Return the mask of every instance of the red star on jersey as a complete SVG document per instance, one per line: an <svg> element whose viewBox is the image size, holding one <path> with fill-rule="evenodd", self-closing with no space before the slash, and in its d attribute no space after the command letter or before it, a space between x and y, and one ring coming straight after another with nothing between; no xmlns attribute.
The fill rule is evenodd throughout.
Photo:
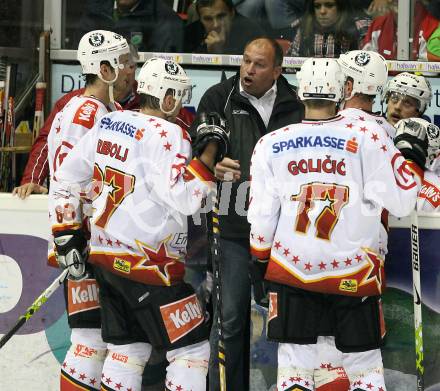
<svg viewBox="0 0 440 391"><path fill-rule="evenodd" d="M331 265L334 267L332 268L337 268L339 266L339 262L334 259L332 263L331 261Z"/></svg>
<svg viewBox="0 0 440 391"><path fill-rule="evenodd" d="M326 263L324 263L321 261L322 262L318 265L320 269L321 270L326 269Z"/></svg>
<svg viewBox="0 0 440 391"><path fill-rule="evenodd" d="M264 237L260 235L259 235L257 239L261 244L264 240Z"/></svg>
<svg viewBox="0 0 440 391"><path fill-rule="evenodd" d="M120 247L122 243L118 240L114 243L119 247Z"/></svg>
<svg viewBox="0 0 440 391"><path fill-rule="evenodd" d="M287 247L285 250L284 248L283 254L286 256L288 256L290 252L290 251Z"/></svg>
<svg viewBox="0 0 440 391"><path fill-rule="evenodd" d="M80 374L79 376L80 380L85 380L87 376L84 374Z"/></svg>
<svg viewBox="0 0 440 391"><path fill-rule="evenodd" d="M376 142L378 139L378 137L376 133L373 133L371 137L372 140Z"/></svg>
<svg viewBox="0 0 440 391"><path fill-rule="evenodd" d="M69 371L72 375L76 373L76 370L74 368L70 368L70 371Z"/></svg>
<svg viewBox="0 0 440 391"><path fill-rule="evenodd" d="M359 119L361 121L365 121L365 118L362 116L360 116Z"/></svg>
<svg viewBox="0 0 440 391"><path fill-rule="evenodd" d="M287 131L289 130L289 127L287 127L282 130Z"/></svg>
<svg viewBox="0 0 440 391"><path fill-rule="evenodd" d="M200 190L199 189L195 189L193 193L193 196L198 197L202 194Z"/></svg>
<svg viewBox="0 0 440 391"><path fill-rule="evenodd" d="M107 245L112 246L113 244L112 240L110 239L106 239L107 243Z"/></svg>
<svg viewBox="0 0 440 391"><path fill-rule="evenodd" d="M368 261L369 267L363 279L359 285L364 285L373 282L375 282L377 286L379 292L381 292L382 286L381 273L384 263L383 259L379 257L379 255L365 248L364 247L364 251L366 255L366 260Z"/></svg>
<svg viewBox="0 0 440 391"><path fill-rule="evenodd" d="M278 250L281 246L280 242L275 242L274 247Z"/></svg>
<svg viewBox="0 0 440 391"><path fill-rule="evenodd" d="M310 271L312 267L312 264L311 266L310 262L309 262L305 264L304 267L305 270L309 270Z"/></svg>
<svg viewBox="0 0 440 391"><path fill-rule="evenodd" d="M347 266L352 265L352 259L348 258L344 261L346 265Z"/></svg>
<svg viewBox="0 0 440 391"><path fill-rule="evenodd" d="M385 153L387 150L387 148L385 144L384 145L383 144L381 148Z"/></svg>
<svg viewBox="0 0 440 391"><path fill-rule="evenodd" d="M163 130L159 133L162 139L162 137L165 137L167 136L167 132L164 130Z"/></svg>
<svg viewBox="0 0 440 391"><path fill-rule="evenodd" d="M67 366L66 362L63 362L62 367L64 368L68 367Z"/></svg>
<svg viewBox="0 0 440 391"><path fill-rule="evenodd" d="M370 383L368 384L366 384L366 386L368 389L372 389L373 387L374 386Z"/></svg>
<svg viewBox="0 0 440 391"><path fill-rule="evenodd" d="M280 385L284 388L287 387L287 383L285 382L284 382Z"/></svg>
<svg viewBox="0 0 440 391"><path fill-rule="evenodd" d="M176 391L182 391L183 389L181 385L179 385L176 387Z"/></svg>
<svg viewBox="0 0 440 391"><path fill-rule="evenodd" d="M103 239L99 234L98 239L101 244L103 243Z"/></svg>
<svg viewBox="0 0 440 391"><path fill-rule="evenodd" d="M94 379L93 377L92 380L91 378L89 382L91 385L95 385L96 381L95 377Z"/></svg>
<svg viewBox="0 0 440 391"><path fill-rule="evenodd" d="M153 248L142 242L136 239L137 247L142 251L145 256L131 269L134 270L154 270L158 275L165 283L166 285L170 285L170 276L168 270L169 266L174 265L179 258L177 254L168 253L166 243L170 240L172 236L171 235L166 238L160 242L158 248Z"/></svg>
<svg viewBox="0 0 440 391"><path fill-rule="evenodd" d="M360 131L364 133L367 132L367 128L363 126L364 127L360 127Z"/></svg>
<svg viewBox="0 0 440 391"><path fill-rule="evenodd" d="M384 391L384 390L381 386L380 388L379 386L378 391Z"/></svg>
<svg viewBox="0 0 440 391"><path fill-rule="evenodd" d="M360 255L356 255L356 257L355 257L358 263L362 261L362 256Z"/></svg>
<svg viewBox="0 0 440 391"><path fill-rule="evenodd" d="M351 129L352 127L353 129L353 125L351 122L350 124L346 124L346 127Z"/></svg>
<svg viewBox="0 0 440 391"><path fill-rule="evenodd" d="M161 127L161 124L158 123L155 125L153 125L157 128Z"/></svg>
<svg viewBox="0 0 440 391"><path fill-rule="evenodd" d="M59 133L61 129L60 125L59 125L55 128L56 130L57 135Z"/></svg>
<svg viewBox="0 0 440 391"><path fill-rule="evenodd" d="M120 383L118 383L114 386L119 390L124 386Z"/></svg>
<svg viewBox="0 0 440 391"><path fill-rule="evenodd" d="M168 383L168 387L172 387L173 384L170 380Z"/></svg>
<svg viewBox="0 0 440 391"><path fill-rule="evenodd" d="M166 150L170 151L172 146L172 143L171 145L168 141L167 143L163 145L165 149Z"/></svg>
<svg viewBox="0 0 440 391"><path fill-rule="evenodd" d="M108 378L107 379L106 377L105 382L108 384L112 383L112 381L110 377Z"/></svg>
<svg viewBox="0 0 440 391"><path fill-rule="evenodd" d="M153 118L151 118L147 121L151 122L155 122L155 119Z"/></svg>
<svg viewBox="0 0 440 391"><path fill-rule="evenodd" d="M293 256L292 259L292 263L293 261L296 265L299 261L300 263L300 260L298 256Z"/></svg>

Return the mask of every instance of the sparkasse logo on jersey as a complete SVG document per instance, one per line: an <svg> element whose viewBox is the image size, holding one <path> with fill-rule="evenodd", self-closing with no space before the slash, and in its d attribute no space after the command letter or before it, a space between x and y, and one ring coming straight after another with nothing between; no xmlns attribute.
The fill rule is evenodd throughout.
<svg viewBox="0 0 440 391"><path fill-rule="evenodd" d="M203 322L204 318L201 307L195 294L172 303L160 307L160 311L169 337L171 344L180 339L194 329Z"/></svg>
<svg viewBox="0 0 440 391"><path fill-rule="evenodd" d="M347 139L328 136L323 137L318 135L319 136L301 136L294 138L273 143L272 146L272 152L275 154L292 149L307 148L331 148L341 150L345 150L351 153L356 154L358 150L358 144L356 138L354 137L350 140L345 140Z"/></svg>

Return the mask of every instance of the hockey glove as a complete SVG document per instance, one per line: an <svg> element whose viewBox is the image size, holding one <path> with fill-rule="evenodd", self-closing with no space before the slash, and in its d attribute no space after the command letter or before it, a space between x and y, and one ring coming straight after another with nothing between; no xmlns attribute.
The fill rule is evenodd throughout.
<svg viewBox="0 0 440 391"><path fill-rule="evenodd" d="M193 148L196 156L200 156L209 142L214 141L217 143L218 147L215 164L216 163L222 160L228 152L230 148L229 141L229 136L230 132L227 129L226 121L216 112L212 112L208 114L202 112L199 117L199 124L196 131L197 132Z"/></svg>
<svg viewBox="0 0 440 391"><path fill-rule="evenodd" d="M253 286L254 299L257 304L264 307L269 308L268 289L268 283L264 278L267 268L268 264L268 260L253 259L253 263L251 267L251 278Z"/></svg>
<svg viewBox="0 0 440 391"><path fill-rule="evenodd" d="M87 241L82 230L66 230L55 234L54 240L57 253L57 261L61 269L68 269L69 273L68 278L76 281L80 281L88 277L88 274L86 269L87 251Z"/></svg>
<svg viewBox="0 0 440 391"><path fill-rule="evenodd" d="M396 125L396 135L394 139L395 145L406 159L414 161L421 169L425 169L428 145L427 130L426 126L415 119L408 118L398 121Z"/></svg>

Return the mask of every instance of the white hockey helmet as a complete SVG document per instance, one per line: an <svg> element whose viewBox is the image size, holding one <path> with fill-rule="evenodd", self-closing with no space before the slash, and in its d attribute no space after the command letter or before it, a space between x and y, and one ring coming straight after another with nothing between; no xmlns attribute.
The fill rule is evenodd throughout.
<svg viewBox="0 0 440 391"><path fill-rule="evenodd" d="M354 50L340 55L338 62L346 78L350 76L353 80L353 88L351 96L345 99L350 99L357 93L368 95L376 95L381 93L384 85L387 81L388 71L385 59L379 54L375 52L362 50Z"/></svg>
<svg viewBox="0 0 440 391"><path fill-rule="evenodd" d="M139 72L137 92L140 93L150 95L159 99L159 104L162 111L162 103L167 91L171 88L174 92L174 96L177 101L181 101L185 104L189 103L191 99L191 89L192 91L191 81L181 66L175 62L170 60L165 60L161 58L153 58L146 61Z"/></svg>
<svg viewBox="0 0 440 391"><path fill-rule="evenodd" d="M87 33L82 37L78 45L77 58L81 65L83 74L93 74L98 75L101 79L100 68L101 61L108 61L115 70L117 76L118 70L123 68L124 64L120 64L119 57L125 54L130 54L129 46L126 40L120 35L113 32L102 30L95 30Z"/></svg>
<svg viewBox="0 0 440 391"><path fill-rule="evenodd" d="M334 59L320 58L308 58L303 64L300 71L296 74L299 86L298 91L298 95L301 100L320 99L336 102L340 102L343 97L344 80L344 76L337 61Z"/></svg>
<svg viewBox="0 0 440 391"><path fill-rule="evenodd" d="M426 161L425 168L435 172L440 162L440 129L437 125L433 124L426 120L422 118L416 118L411 118L403 119L398 121L395 126L396 130L396 134L402 133L404 128L408 126L412 127L417 126L424 129L426 133L428 141L427 157Z"/></svg>
<svg viewBox="0 0 440 391"><path fill-rule="evenodd" d="M391 92L396 92L416 99L419 103L419 112L422 113L426 110L427 105L430 103L432 95L431 84L422 76L414 75L408 72L404 72L397 75L392 79L387 82L383 92L383 100L386 102Z"/></svg>

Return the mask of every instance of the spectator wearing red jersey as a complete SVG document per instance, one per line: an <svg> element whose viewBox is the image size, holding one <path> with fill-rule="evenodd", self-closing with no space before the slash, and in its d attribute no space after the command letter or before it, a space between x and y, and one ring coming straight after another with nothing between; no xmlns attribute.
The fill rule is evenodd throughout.
<svg viewBox="0 0 440 391"><path fill-rule="evenodd" d="M369 50L377 52L387 59L396 59L397 53L397 9L398 1L394 0L394 5L391 11L374 19L368 31L363 43L363 50ZM439 25L439 20L434 17L420 1L416 1L414 15L414 37L410 59L415 60L428 61L428 56L427 43L430 37Z"/></svg>

